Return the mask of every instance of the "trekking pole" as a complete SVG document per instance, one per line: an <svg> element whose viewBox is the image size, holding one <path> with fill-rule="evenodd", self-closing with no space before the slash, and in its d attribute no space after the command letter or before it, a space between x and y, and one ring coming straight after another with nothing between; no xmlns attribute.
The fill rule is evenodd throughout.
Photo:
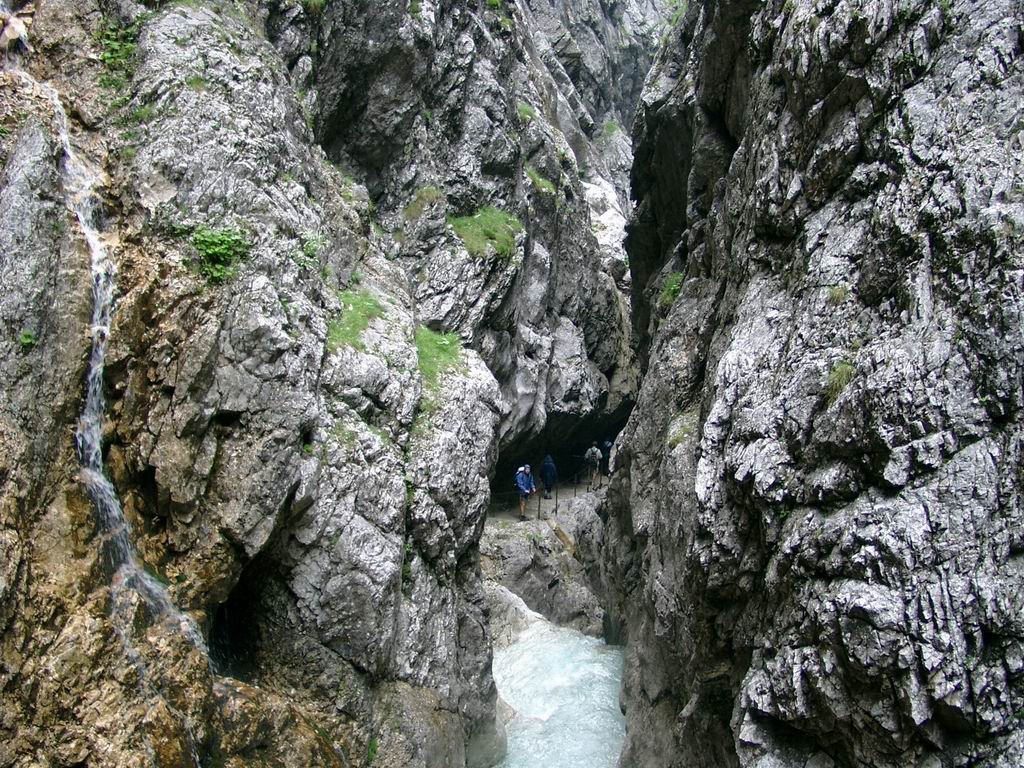
<svg viewBox="0 0 1024 768"><path fill-rule="evenodd" d="M554 512L557 517L558 510L558 484L556 481L554 490L555 492L555 499Z"/></svg>
<svg viewBox="0 0 1024 768"><path fill-rule="evenodd" d="M540 520L541 518L541 496L542 495L538 494L537 499L537 519Z"/></svg>

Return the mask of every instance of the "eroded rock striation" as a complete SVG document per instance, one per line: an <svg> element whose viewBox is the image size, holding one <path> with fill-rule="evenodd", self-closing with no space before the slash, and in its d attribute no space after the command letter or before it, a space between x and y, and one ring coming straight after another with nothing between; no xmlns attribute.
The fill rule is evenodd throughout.
<svg viewBox="0 0 1024 768"><path fill-rule="evenodd" d="M605 606L623 618L629 639L624 699L629 723L623 766L1016 766L1024 755L1021 713L1024 648L1021 497L1022 268L1024 209L1021 160L1022 10L1013 2L724 1L692 3L649 76L636 124L633 181L638 207L628 246L645 376L638 404L619 443L619 470L608 501L605 558L617 570Z"/></svg>

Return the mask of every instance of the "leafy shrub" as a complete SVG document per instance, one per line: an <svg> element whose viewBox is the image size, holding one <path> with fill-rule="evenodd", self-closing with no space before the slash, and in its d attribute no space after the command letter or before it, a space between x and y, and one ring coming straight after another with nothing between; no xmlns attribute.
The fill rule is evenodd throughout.
<svg viewBox="0 0 1024 768"><path fill-rule="evenodd" d="M381 317L384 313L383 307L374 294L365 289L357 290L349 289L338 294L343 309L328 325L328 350L333 352L343 347L350 347L361 350L366 349L360 337L374 318Z"/></svg>
<svg viewBox="0 0 1024 768"><path fill-rule="evenodd" d="M319 15L324 9L326 4L326 0L302 0L302 4L305 11L308 15Z"/></svg>
<svg viewBox="0 0 1024 768"><path fill-rule="evenodd" d="M477 257L486 257L489 246L501 258L510 258L515 248L515 236L522 228L521 222L514 216L491 206L486 206L470 216L449 218L449 223L463 242L468 252Z"/></svg>
<svg viewBox="0 0 1024 768"><path fill-rule="evenodd" d="M502 7L502 0L487 0L487 5L489 9L494 10L500 10Z"/></svg>
<svg viewBox="0 0 1024 768"><path fill-rule="evenodd" d="M369 742L367 752L367 764L369 767L373 763L378 752L379 745L376 737L373 737Z"/></svg>
<svg viewBox="0 0 1024 768"><path fill-rule="evenodd" d="M96 31L96 38L101 48L100 57L107 70L99 79L99 84L104 87L119 90L126 87L133 74L139 33L148 16L142 15L129 25L123 25L116 21L108 21Z"/></svg>
<svg viewBox="0 0 1024 768"><path fill-rule="evenodd" d="M826 389L826 399L829 404L834 403L851 381L854 375L855 368L848 360L841 360L835 363L829 374Z"/></svg>
<svg viewBox="0 0 1024 768"><path fill-rule="evenodd" d="M539 173L536 169L531 166L527 166L525 170L527 175L536 189L550 195L556 195L556 188L553 182L552 182Z"/></svg>
<svg viewBox="0 0 1024 768"><path fill-rule="evenodd" d="M462 347L458 336L453 333L438 333L424 326L417 326L415 337L420 373L428 390L435 391L439 388L441 376L448 371L458 369L462 366Z"/></svg>
<svg viewBox="0 0 1024 768"><path fill-rule="evenodd" d="M523 122L531 122L537 118L537 113L533 106L524 102L517 102L517 112L519 119Z"/></svg>
<svg viewBox="0 0 1024 768"><path fill-rule="evenodd" d="M615 121L607 121L602 128L602 137L607 139L614 135L620 131L620 127Z"/></svg>
<svg viewBox="0 0 1024 768"><path fill-rule="evenodd" d="M237 270L237 264L249 255L252 247L245 232L237 228L228 228L214 229L201 225L193 231L190 241L199 254L199 272L212 283L222 283L231 278Z"/></svg>
<svg viewBox="0 0 1024 768"><path fill-rule="evenodd" d="M403 215L407 221L414 222L420 218L428 205L442 198L443 194L437 187L431 186L425 186L418 190L410 203L404 208Z"/></svg>
<svg viewBox="0 0 1024 768"><path fill-rule="evenodd" d="M671 308L679 294L684 280L684 274L680 272L672 272L666 279L664 283L658 299L658 307L662 312L666 312Z"/></svg>

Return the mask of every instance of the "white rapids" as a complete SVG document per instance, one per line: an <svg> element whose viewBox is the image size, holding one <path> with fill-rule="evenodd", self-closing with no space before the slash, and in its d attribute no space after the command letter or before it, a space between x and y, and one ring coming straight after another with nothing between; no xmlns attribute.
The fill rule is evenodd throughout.
<svg viewBox="0 0 1024 768"><path fill-rule="evenodd" d="M516 712L507 726L508 755L498 768L615 768L625 737L625 723L618 704L623 665L623 650L572 630L559 628L539 619L530 625L511 646L494 652L493 671L499 694Z"/></svg>

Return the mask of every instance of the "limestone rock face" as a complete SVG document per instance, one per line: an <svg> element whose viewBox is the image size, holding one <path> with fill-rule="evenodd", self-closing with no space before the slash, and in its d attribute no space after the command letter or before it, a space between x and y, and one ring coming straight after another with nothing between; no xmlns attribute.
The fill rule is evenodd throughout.
<svg viewBox="0 0 1024 768"><path fill-rule="evenodd" d="M563 505L562 512L557 518L525 521L503 519L489 520L481 542L482 565L490 598L496 607L497 623L506 639L513 637L519 625L517 614L509 609L501 593L493 594L496 586L519 597L529 609L558 625L570 627L594 636L604 635L604 613L593 586L602 582L587 572L598 564L599 545L578 553L576 537L580 529L601 529L593 505L568 503Z"/></svg>
<svg viewBox="0 0 1024 768"><path fill-rule="evenodd" d="M35 7L31 55L17 72L0 72L0 277L0 766L289 765L490 766L505 750L496 704L479 543L499 447L535 438L555 419L621 419L636 394L621 246L614 229L622 208L624 137L602 125L626 122L654 43L658 9L646 2L483 5L463 2L156 4L54 1ZM100 195L95 226L117 269L117 297L105 372L104 464L123 507L130 538L157 588L185 613L164 612L112 579L100 551L108 537L78 482L74 438L92 333L89 250L74 216L60 134L65 113L72 149L93 172ZM518 217L507 248L476 247L449 222L489 205ZM607 193L596 208L584 182Z"/></svg>
<svg viewBox="0 0 1024 768"><path fill-rule="evenodd" d="M633 179L638 208L629 243L636 318L646 370L641 396L618 446L619 470L608 501L605 557L615 574L608 605L627 626L629 643L624 698L629 726L623 766L1013 766L1024 756L1021 719L1024 597L1020 484L1022 375L1021 276L1024 170L1020 158L1022 72L1020 4L1009 2L757 2L692 2L648 79L637 123Z"/></svg>
<svg viewBox="0 0 1024 768"><path fill-rule="evenodd" d="M391 255L406 270L420 317L430 327L453 329L470 339L497 378L509 410L501 416L501 446L521 446L555 424L622 419L635 396L627 302L615 279L622 276L625 172L630 156L621 124L630 121L660 22L660 12L653 0L607 3L593 1L481 3L389 0L362 11L347 3L332 3L316 18L293 7L274 8L268 21L272 39L290 64L294 83L304 91L317 138L338 165L365 182L377 202L380 225L399 241ZM451 219L471 216L490 206L517 219L501 252L463 241Z"/></svg>

